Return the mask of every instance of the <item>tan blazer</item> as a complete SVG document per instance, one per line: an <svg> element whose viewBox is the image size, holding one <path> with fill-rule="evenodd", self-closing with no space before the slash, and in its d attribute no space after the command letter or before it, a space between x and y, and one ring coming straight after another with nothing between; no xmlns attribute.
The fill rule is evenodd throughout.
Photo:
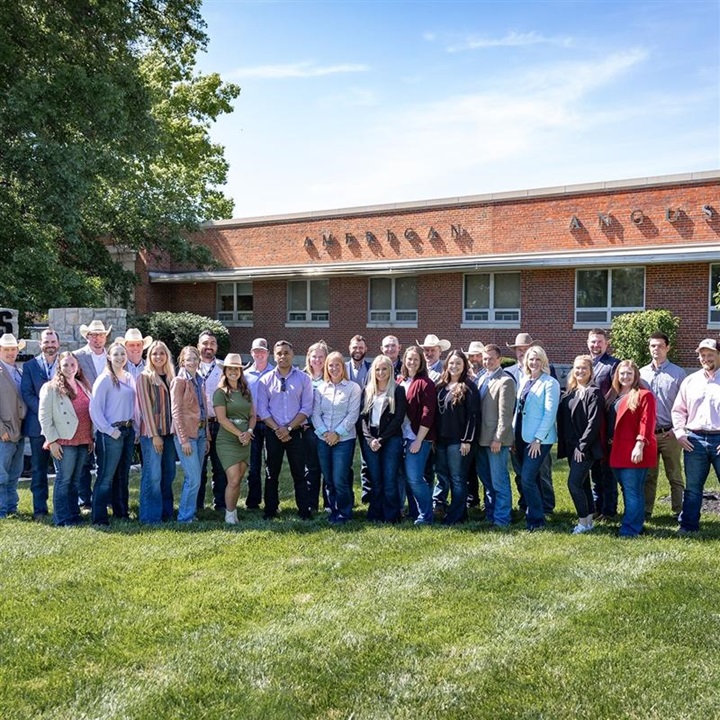
<svg viewBox="0 0 720 720"><path fill-rule="evenodd" d="M9 436L9 441L14 443L19 441L21 436L21 427L27 408L19 392L14 379L7 370L5 364L0 364L0 435L7 432Z"/></svg>
<svg viewBox="0 0 720 720"><path fill-rule="evenodd" d="M171 382L170 387L171 402L172 430L181 444L187 443L190 439L194 440L198 438L199 424L201 413L197 395L192 381L177 375ZM205 415L207 418L207 399L204 392L201 392L202 398L205 408Z"/></svg>
<svg viewBox="0 0 720 720"><path fill-rule="evenodd" d="M515 406L515 384L512 378L500 370L496 376L489 380L488 390L481 402L481 424L479 438L480 446L489 447L493 441L499 440L502 446L512 446L514 441L512 424Z"/></svg>
<svg viewBox="0 0 720 720"><path fill-rule="evenodd" d="M39 404L39 420L42 433L48 444L55 442L59 439L68 440L74 436L78 426L78 419L71 400L68 396L60 393L49 382L41 388ZM78 387L89 396L87 392L78 381Z"/></svg>

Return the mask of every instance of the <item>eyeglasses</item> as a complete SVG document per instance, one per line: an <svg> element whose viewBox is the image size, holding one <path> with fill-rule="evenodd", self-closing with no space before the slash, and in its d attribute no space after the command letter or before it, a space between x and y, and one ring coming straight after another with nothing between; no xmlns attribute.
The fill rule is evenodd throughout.
<svg viewBox="0 0 720 720"><path fill-rule="evenodd" d="M286 378L282 377L280 377L280 386L281 392L286 392L287 388L286 387Z"/></svg>

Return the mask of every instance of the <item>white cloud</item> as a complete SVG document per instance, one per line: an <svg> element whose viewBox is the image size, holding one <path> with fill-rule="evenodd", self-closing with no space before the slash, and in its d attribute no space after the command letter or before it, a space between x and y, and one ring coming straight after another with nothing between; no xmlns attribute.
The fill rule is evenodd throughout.
<svg viewBox="0 0 720 720"><path fill-rule="evenodd" d="M568 37L547 37L533 31L526 33L511 31L501 38L493 38L474 36L470 36L458 43L449 46L445 49L451 53L480 49L500 47L518 47L542 44L565 47L573 46L573 40Z"/></svg>
<svg viewBox="0 0 720 720"><path fill-rule="evenodd" d="M238 68L226 74L229 79L254 78L271 79L304 78L318 77L336 74L349 73L359 73L369 71L370 67L365 64L341 64L320 66L308 61L295 63L280 64Z"/></svg>

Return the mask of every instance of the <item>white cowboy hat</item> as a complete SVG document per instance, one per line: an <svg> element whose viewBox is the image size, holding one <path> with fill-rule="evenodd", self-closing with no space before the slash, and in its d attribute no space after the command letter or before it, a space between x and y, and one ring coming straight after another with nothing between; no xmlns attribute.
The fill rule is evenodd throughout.
<svg viewBox="0 0 720 720"><path fill-rule="evenodd" d="M467 351L464 352L469 355L477 355L483 352L485 347L483 343L479 341L472 341L469 345Z"/></svg>
<svg viewBox="0 0 720 720"><path fill-rule="evenodd" d="M17 347L19 351L23 350L26 345L26 341L22 338L19 342L12 333L4 333L0 338L0 347Z"/></svg>
<svg viewBox="0 0 720 720"><path fill-rule="evenodd" d="M105 328L104 324L101 320L93 319L89 325L82 324L80 327L80 333L83 338L87 338L88 333L101 333L107 335L111 332L112 326Z"/></svg>
<svg viewBox="0 0 720 720"><path fill-rule="evenodd" d="M442 352L447 351L451 346L451 342L445 339L439 339L436 335L432 334L428 334L425 339L424 343L416 342L419 347L426 348L436 347L439 346Z"/></svg>
<svg viewBox="0 0 720 720"><path fill-rule="evenodd" d="M143 337L139 329L135 328L129 328L126 332L124 337L116 337L113 343L118 343L123 345L127 342L143 342L143 350L147 349L154 339L150 336Z"/></svg>

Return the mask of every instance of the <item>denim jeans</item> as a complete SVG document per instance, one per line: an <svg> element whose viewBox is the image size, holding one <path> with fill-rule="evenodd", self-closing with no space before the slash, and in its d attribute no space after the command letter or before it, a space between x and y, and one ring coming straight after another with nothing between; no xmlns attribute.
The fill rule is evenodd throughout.
<svg viewBox="0 0 720 720"><path fill-rule="evenodd" d="M552 460L551 455L549 452L541 465L538 477L538 483L539 491L542 497L544 514L549 514L554 512L555 504L555 496L552 478ZM511 461L515 475L515 482L519 493L518 508L524 512L527 508L521 478L521 459L518 453L510 453Z"/></svg>
<svg viewBox="0 0 720 720"><path fill-rule="evenodd" d="M225 492L227 485L227 478L216 450L216 441L220 426L219 422L216 421L212 422L208 421L207 428L210 434L210 449L208 453L201 456L201 461L200 484L198 489L197 502L197 510L202 510L204 506L207 478L207 467L209 462L212 468L212 481L213 507L216 509L225 509Z"/></svg>
<svg viewBox="0 0 720 720"><path fill-rule="evenodd" d="M409 451L412 441L405 439L405 448L404 467L407 484L408 500L410 515L418 524L433 524L433 500L432 489L424 477L424 473L428 457L432 447L432 441L423 441L420 450L414 454Z"/></svg>
<svg viewBox="0 0 720 720"><path fill-rule="evenodd" d="M526 507L526 527L531 530L545 526L545 509L543 503L544 498L541 489L539 478L540 469L551 449L552 444L541 444L539 454L532 459L529 455L529 449L531 445L523 441L516 445L516 452L520 465L520 476Z"/></svg>
<svg viewBox="0 0 720 720"><path fill-rule="evenodd" d="M285 443L281 442L276 436L274 432L268 432L266 436L267 459L268 477L266 483L264 503L264 512L266 517L271 517L277 514L279 506L279 477L284 457L286 454L294 485L296 506L301 517L311 517L311 501L305 474L306 461L305 456L305 443L302 429L295 429L291 434L291 439Z"/></svg>
<svg viewBox="0 0 720 720"><path fill-rule="evenodd" d="M206 442L206 428L200 428L196 439L188 440L193 450L188 457L183 453L181 444L177 436L173 436L175 447L184 475L179 503L177 521L182 522L192 522L195 518L197 507L198 490L200 486L200 476L205 456Z"/></svg>
<svg viewBox="0 0 720 720"><path fill-rule="evenodd" d="M353 459L355 444L355 438L339 442L332 447L318 437L317 449L320 465L328 490L332 518L342 520L348 520L352 517L353 501L353 496L350 482L351 476L348 471Z"/></svg>
<svg viewBox="0 0 720 720"><path fill-rule="evenodd" d="M622 518L619 532L620 536L633 537L639 535L643 528L645 503L644 496L644 487L647 474L647 468L612 468L616 478L622 489L625 510Z"/></svg>
<svg viewBox="0 0 720 720"><path fill-rule="evenodd" d="M329 507L333 507L328 491L329 481L326 472L321 467L319 456L319 446L321 442L315 432L311 424L308 427L303 429L303 438L305 463L304 476L307 487L308 497L311 509L316 512L319 507L319 501L321 486L321 472L323 476L326 498Z"/></svg>
<svg viewBox="0 0 720 720"><path fill-rule="evenodd" d="M156 524L173 518L173 492L172 487L176 472L176 453L173 435L162 436L163 448L161 453L155 451L152 437L141 436L140 441L143 460L140 487L139 512L139 519L140 523Z"/></svg>
<svg viewBox="0 0 720 720"><path fill-rule="evenodd" d="M398 522L401 518L403 493L401 493L403 480L399 470L402 462L403 446L403 438L399 435L382 440L381 449L374 453L363 437L362 442L365 446L370 491L369 506L367 516L369 520L380 520L391 523Z"/></svg>
<svg viewBox="0 0 720 720"><path fill-rule="evenodd" d="M477 448L476 462L477 472L484 486L485 492L486 519L495 525L505 527L510 525L511 521L512 499L512 491L508 466L509 446L501 446L499 453L492 453L489 446L482 446Z"/></svg>
<svg viewBox="0 0 720 720"><path fill-rule="evenodd" d="M98 473L92 496L92 523L97 524L109 524L107 505L112 504L114 518L126 518L129 514L128 506L129 490L129 473L134 450L134 429L130 427L119 427L120 436L117 440L100 431L96 432L96 450L98 462Z"/></svg>
<svg viewBox="0 0 720 720"><path fill-rule="evenodd" d="M53 519L55 524L60 526L77 524L80 520L80 513L78 503L78 488L80 480L88 455L88 444L73 446L62 446L62 458L54 461L56 476L53 491Z"/></svg>
<svg viewBox="0 0 720 720"><path fill-rule="evenodd" d="M91 506L92 500L92 471L96 466L96 452L91 452L86 457L81 474L78 486L78 501L81 506Z"/></svg>
<svg viewBox="0 0 720 720"><path fill-rule="evenodd" d="M461 522L467 518L467 473L470 457L461 455L461 443L444 444L439 442L436 446L436 469L438 484L446 485L450 488L451 501L443 522L445 524L455 524Z"/></svg>
<svg viewBox="0 0 720 720"><path fill-rule="evenodd" d="M579 518L584 518L592 514L594 510L594 501L590 481L590 469L593 463L593 459L587 459L581 462L576 462L572 457L568 457L569 470L568 481L568 488Z"/></svg>
<svg viewBox="0 0 720 720"><path fill-rule="evenodd" d="M263 458L265 443L266 426L264 422L258 420L255 426L250 448L250 458L248 472L248 488L246 500L246 508L259 508L262 501L262 492L263 486L261 478Z"/></svg>
<svg viewBox="0 0 720 720"><path fill-rule="evenodd" d="M17 512L19 499L17 490L18 480L22 471L24 462L24 438L22 437L16 442L6 442L0 441L0 518L4 518L9 514Z"/></svg>
<svg viewBox="0 0 720 720"><path fill-rule="evenodd" d="M33 515L48 514L48 467L51 456L49 450L42 449L46 439L42 436L29 437L31 452L31 484L30 486L33 499Z"/></svg>
<svg viewBox="0 0 720 720"><path fill-rule="evenodd" d="M720 455L717 448L720 443L720 433L699 433L689 432L688 437L693 446L692 453L684 449L683 454L686 482L682 512L679 519L681 528L691 531L698 531L699 527L703 491L711 466L714 470L716 475L720 480Z"/></svg>

